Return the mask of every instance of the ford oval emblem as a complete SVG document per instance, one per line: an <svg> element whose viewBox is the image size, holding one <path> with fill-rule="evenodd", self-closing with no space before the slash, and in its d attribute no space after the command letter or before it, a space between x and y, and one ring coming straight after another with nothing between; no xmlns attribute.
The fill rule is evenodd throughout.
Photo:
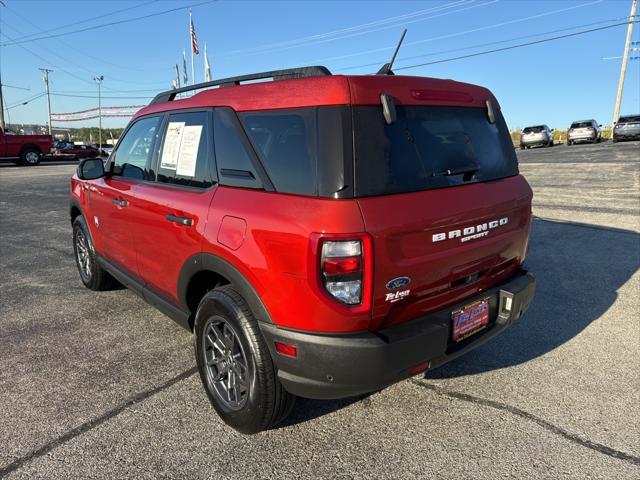
<svg viewBox="0 0 640 480"><path fill-rule="evenodd" d="M410 278L405 276L401 276L403 277L397 277L387 282L386 287L388 290L392 290L403 287L409 284L410 282Z"/></svg>

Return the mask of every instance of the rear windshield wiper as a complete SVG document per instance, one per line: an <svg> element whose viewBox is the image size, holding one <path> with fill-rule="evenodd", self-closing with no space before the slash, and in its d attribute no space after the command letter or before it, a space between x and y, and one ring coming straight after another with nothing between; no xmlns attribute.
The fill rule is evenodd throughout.
<svg viewBox="0 0 640 480"><path fill-rule="evenodd" d="M440 172L435 172L431 175L434 177L441 176L450 176L464 174L473 174L479 170L479 165L470 165L468 166L457 169L447 169Z"/></svg>

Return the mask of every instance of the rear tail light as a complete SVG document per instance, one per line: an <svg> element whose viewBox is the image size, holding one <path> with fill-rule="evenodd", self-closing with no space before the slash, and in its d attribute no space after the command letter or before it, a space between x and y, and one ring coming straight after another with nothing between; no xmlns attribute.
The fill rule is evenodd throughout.
<svg viewBox="0 0 640 480"><path fill-rule="evenodd" d="M337 300L347 305L358 305L362 303L363 293L364 267L363 249L361 240L341 240L339 241L326 241L322 243L321 256L321 272L323 285L327 292Z"/></svg>

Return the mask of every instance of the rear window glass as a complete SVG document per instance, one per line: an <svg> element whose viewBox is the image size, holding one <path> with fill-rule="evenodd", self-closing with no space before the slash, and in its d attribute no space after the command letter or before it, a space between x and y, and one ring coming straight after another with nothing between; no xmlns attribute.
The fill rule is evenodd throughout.
<svg viewBox="0 0 640 480"><path fill-rule="evenodd" d="M631 123L640 122L640 115L635 115L637 116L628 116L620 117L618 123Z"/></svg>
<svg viewBox="0 0 640 480"><path fill-rule="evenodd" d="M593 127L593 126L592 122L588 121L588 122L573 122L570 128L574 129L577 128L582 128Z"/></svg>
<svg viewBox="0 0 640 480"><path fill-rule="evenodd" d="M280 192L310 195L317 195L317 109L299 109L293 110L255 112L240 114L240 118L248 135L257 151L269 176L276 190Z"/></svg>
<svg viewBox="0 0 640 480"><path fill-rule="evenodd" d="M526 127L523 131L523 133L539 133L546 129L545 128L544 126L535 126L531 127Z"/></svg>
<svg viewBox="0 0 640 480"><path fill-rule="evenodd" d="M353 196L352 159L353 148L351 126L351 110L345 106L318 107L274 110L238 113L240 120L264 168L276 191L286 193L337 198Z"/></svg>
<svg viewBox="0 0 640 480"><path fill-rule="evenodd" d="M405 106L397 108L397 121L389 126L384 120L381 107L353 107L355 163L355 184L356 196L364 196L408 192L492 180L518 174L517 161L512 141L501 113L496 111L496 121L493 125L488 121L486 109L481 108L453 107Z"/></svg>

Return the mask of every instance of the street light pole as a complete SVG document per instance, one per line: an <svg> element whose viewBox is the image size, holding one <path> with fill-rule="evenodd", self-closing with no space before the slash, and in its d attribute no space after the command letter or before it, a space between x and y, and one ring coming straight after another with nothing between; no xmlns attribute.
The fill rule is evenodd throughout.
<svg viewBox="0 0 640 480"><path fill-rule="evenodd" d="M92 76L93 80L97 82L98 86L98 102L99 124L99 149L98 147L99 153L102 149L102 135L101 112L101 84L104 78L101 74L100 76Z"/></svg>

